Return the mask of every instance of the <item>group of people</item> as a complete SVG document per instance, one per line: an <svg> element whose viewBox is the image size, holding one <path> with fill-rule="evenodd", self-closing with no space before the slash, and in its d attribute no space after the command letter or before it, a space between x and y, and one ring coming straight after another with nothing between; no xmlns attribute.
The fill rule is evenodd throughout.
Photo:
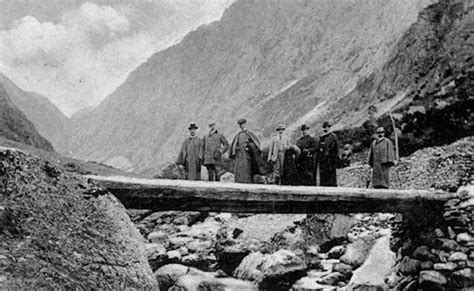
<svg viewBox="0 0 474 291"><path fill-rule="evenodd" d="M336 170L341 161L339 154L339 143L336 134L331 131L331 125L328 121L322 124L323 134L316 138L310 136L310 127L306 125L301 125L301 135L294 144L284 134L286 127L280 124L276 128L277 135L272 139L265 164L260 142L256 135L247 128L247 119L239 119L237 122L240 128L230 144L222 134L218 132L215 122L209 124L209 132L201 138L197 137L197 125L192 123L189 127L190 136L183 142L176 164L184 167L188 180L200 180L201 174L201 164L207 168L209 181L219 181L224 165L223 154L229 151L229 158L234 159L234 180L238 183L252 183L255 176L267 175L268 164L271 168L271 179L275 184L317 186L337 186L337 179ZM376 130L377 137L372 143L369 150L368 163L373 169L372 182L373 188L389 188L389 170L396 162L392 141L384 137L385 133L383 126ZM346 159L350 152L345 148L342 156L342 160Z"/></svg>

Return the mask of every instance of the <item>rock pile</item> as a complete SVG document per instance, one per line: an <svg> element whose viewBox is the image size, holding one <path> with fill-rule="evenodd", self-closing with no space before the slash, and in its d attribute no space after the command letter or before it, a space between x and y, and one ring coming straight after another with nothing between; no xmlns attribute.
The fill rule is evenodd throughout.
<svg viewBox="0 0 474 291"><path fill-rule="evenodd" d="M397 166L392 168L390 178L391 184L391 188L398 189L437 189L447 191L455 192L457 188L474 180L474 137L467 137L447 146L427 148L418 151L406 158L402 158L400 162ZM340 186L366 188L370 183L371 168L367 165L355 165L355 166L338 170L338 182Z"/></svg>

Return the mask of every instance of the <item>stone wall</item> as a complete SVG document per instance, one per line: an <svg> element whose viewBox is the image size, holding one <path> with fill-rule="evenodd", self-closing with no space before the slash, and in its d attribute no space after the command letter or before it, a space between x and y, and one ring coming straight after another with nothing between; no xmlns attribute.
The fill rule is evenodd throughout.
<svg viewBox="0 0 474 291"><path fill-rule="evenodd" d="M431 209L421 213L413 213L404 216L401 221L396 222L392 243L392 248L397 254L397 262L389 281L389 287L404 290L415 290L419 288L426 290L456 290L474 287L474 185L459 188L456 198L449 200L442 209Z"/></svg>

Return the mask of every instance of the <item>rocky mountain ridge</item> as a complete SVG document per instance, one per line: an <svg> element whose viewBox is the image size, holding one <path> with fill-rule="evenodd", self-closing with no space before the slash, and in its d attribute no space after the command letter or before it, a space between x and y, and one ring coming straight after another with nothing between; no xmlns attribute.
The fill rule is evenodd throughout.
<svg viewBox="0 0 474 291"><path fill-rule="evenodd" d="M0 136L18 142L48 151L53 151L53 147L50 142L45 139L42 135L40 135L33 124L18 107L14 104L8 91L2 83L0 83Z"/></svg>
<svg viewBox="0 0 474 291"><path fill-rule="evenodd" d="M70 129L70 120L54 105L45 97L33 92L26 92L20 88L4 75L0 73L0 83L8 94L11 100L25 115L34 125L38 132L50 142L51 142L55 150L64 153L66 142Z"/></svg>
<svg viewBox="0 0 474 291"><path fill-rule="evenodd" d="M200 28L190 34L179 44L156 54L130 74L129 78L95 110L84 115L76 125L69 147L75 157L102 162L128 169L144 171L156 169L158 164L174 160L177 148L184 137L188 123L197 122L203 131L210 120L218 122L222 132L230 138L238 129L235 123L236 119L246 117L251 128L262 138L268 138L273 132L276 123L285 123L292 132L302 123L317 124L328 110L356 87L358 79L369 75L384 64L399 39L412 23L416 21L417 13L433 1L352 1L348 0L328 1L265 1L240 0L227 9L220 21ZM355 107L350 106L340 110L354 111Z"/></svg>

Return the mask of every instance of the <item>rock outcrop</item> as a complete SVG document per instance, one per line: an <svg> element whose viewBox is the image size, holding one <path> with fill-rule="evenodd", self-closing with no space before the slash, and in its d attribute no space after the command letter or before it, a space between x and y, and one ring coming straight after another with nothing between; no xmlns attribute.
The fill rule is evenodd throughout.
<svg viewBox="0 0 474 291"><path fill-rule="evenodd" d="M0 148L0 205L2 219L0 221L0 289L149 289L156 288L157 284L146 258L143 239L131 222L122 205L107 191L91 184L84 178L74 175L38 158L19 151Z"/></svg>

